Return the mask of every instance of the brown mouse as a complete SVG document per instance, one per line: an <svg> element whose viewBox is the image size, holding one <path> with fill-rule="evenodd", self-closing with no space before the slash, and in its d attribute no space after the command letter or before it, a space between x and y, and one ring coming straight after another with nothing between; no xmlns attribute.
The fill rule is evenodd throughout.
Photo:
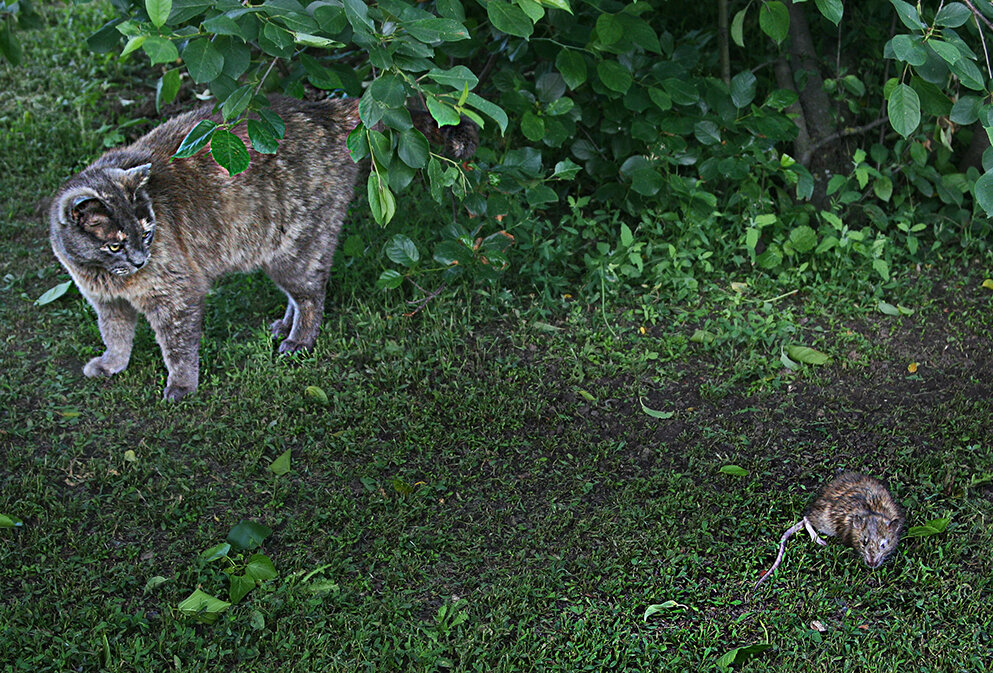
<svg viewBox="0 0 993 673"><path fill-rule="evenodd" d="M871 477L853 472L844 472L828 485L812 504L804 517L789 529L781 538L779 552L773 565L756 583L753 591L777 569L783 557L786 541L804 526L813 540L822 546L827 544L818 534L839 537L844 544L853 548L870 568L878 568L895 552L905 520L902 510L881 482Z"/></svg>

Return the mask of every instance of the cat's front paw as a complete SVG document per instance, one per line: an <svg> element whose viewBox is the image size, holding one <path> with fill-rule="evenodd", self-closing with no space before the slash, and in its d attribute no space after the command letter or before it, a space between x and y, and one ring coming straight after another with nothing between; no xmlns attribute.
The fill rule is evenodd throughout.
<svg viewBox="0 0 993 673"><path fill-rule="evenodd" d="M123 370L127 366L117 366L108 362L103 356L91 359L83 368L83 372L86 377L109 377Z"/></svg>
<svg viewBox="0 0 993 673"><path fill-rule="evenodd" d="M168 401L178 401L196 390L196 386L189 386L167 385L163 394L163 400Z"/></svg>
<svg viewBox="0 0 993 673"><path fill-rule="evenodd" d="M289 339L286 339L279 344L278 353L283 354L290 354L300 352L308 352L312 350L314 344L307 344L302 342Z"/></svg>

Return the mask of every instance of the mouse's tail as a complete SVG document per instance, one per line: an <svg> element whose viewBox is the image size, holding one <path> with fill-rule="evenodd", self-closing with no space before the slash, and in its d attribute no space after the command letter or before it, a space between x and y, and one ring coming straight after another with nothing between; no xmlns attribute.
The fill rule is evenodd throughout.
<svg viewBox="0 0 993 673"><path fill-rule="evenodd" d="M803 528L807 520L805 516L785 532L780 541L778 554L774 563L771 568L764 573L755 584L752 590L754 592L779 566L783 558L785 549L785 545L788 539L802 528Z"/></svg>

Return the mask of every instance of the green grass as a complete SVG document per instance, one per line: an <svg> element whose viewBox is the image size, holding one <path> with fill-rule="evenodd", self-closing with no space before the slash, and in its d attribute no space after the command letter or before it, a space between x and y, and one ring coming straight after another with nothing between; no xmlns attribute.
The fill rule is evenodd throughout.
<svg viewBox="0 0 993 673"><path fill-rule="evenodd" d="M88 81L114 81L121 70L70 45L98 20L88 4L72 25L52 11L50 31L25 36L25 67L1 66L3 162L0 324L4 324L0 394L0 513L23 518L23 527L0 530L0 671L318 670L643 671L708 669L733 647L768 641L774 648L748 661L747 670L988 671L993 637L993 482L991 293L979 286L991 261L960 259L924 274L894 299L917 309L911 317L884 317L841 288L814 288L766 307L715 289L694 302L670 307L663 297L625 295L606 304L528 302L524 279L508 278L508 291L469 285L405 319L403 298L374 291L372 262L338 260L324 330L313 356L279 359L263 327L283 309L280 295L263 276L231 277L210 296L202 348L201 387L187 402L163 404L164 366L149 329L142 323L129 369L107 382L84 379L79 367L101 349L94 315L76 291L43 308L31 302L65 276L53 258L33 206L100 151L106 107L97 99L58 105L58 90L86 91ZM893 562L872 573L837 543L821 550L801 535L791 541L783 566L754 598L747 591L773 558L778 537L837 468L861 469L886 479L914 525L950 516L946 534L903 542ZM196 588L226 598L227 578L197 558L245 517L275 529L262 547L281 574L207 626L179 613L176 606ZM783 335L832 354L833 364L792 373L777 364ZM724 335L713 347L692 344L688 336L704 326ZM275 479L266 466L289 448L293 471ZM381 236L359 205L349 230ZM641 618L648 606L669 600L688 606ZM327 407L308 401L303 390L313 384L327 391ZM673 416L662 420L645 415L639 401ZM719 473L731 463L749 470L744 478ZM146 592L154 575L169 581ZM41 88L42 72L60 83Z"/></svg>

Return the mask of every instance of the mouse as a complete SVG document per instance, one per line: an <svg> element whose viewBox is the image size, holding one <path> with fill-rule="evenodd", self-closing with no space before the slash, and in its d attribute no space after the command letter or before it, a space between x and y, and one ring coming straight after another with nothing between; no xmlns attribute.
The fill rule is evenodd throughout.
<svg viewBox="0 0 993 673"><path fill-rule="evenodd" d="M833 480L813 502L804 517L785 532L781 539L778 555L772 567L761 576L752 590L756 590L778 567L782 560L787 540L802 528L806 529L812 540L823 547L828 543L820 536L837 537L847 546L852 548L871 569L879 568L896 550L905 521L904 513L883 484L875 478L856 472L846 471Z"/></svg>

